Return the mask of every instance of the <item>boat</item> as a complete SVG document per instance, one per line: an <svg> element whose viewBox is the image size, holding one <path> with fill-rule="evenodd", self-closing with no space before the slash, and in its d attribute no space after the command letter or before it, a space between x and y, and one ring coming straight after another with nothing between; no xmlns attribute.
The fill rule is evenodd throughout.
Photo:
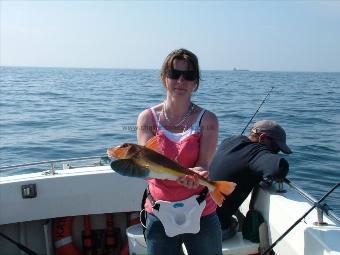
<svg viewBox="0 0 340 255"><path fill-rule="evenodd" d="M139 219L142 196L146 186L146 182L140 179L121 176L111 169L107 157L89 157L83 158L48 161L0 167L2 175L0 181L0 255L35 254L59 255L68 254L146 254L146 247ZM311 211L281 240L273 248L274 254L284 254L297 255L306 254L311 255L316 254L331 255L340 254L340 222L338 217L308 194L291 181L287 181L288 185L280 183L278 190L275 185L261 184L256 197L255 207L263 216L265 221L260 227L260 242L252 242L243 238L241 230L232 238L223 242L223 254L261 254L277 241L288 228L309 210ZM241 223L249 208L250 195L242 205L238 216ZM28 168L37 170L30 173L18 173L18 170ZM112 249L108 253L106 250L110 243ZM90 163L78 163L87 161L94 161ZM186 254L185 245L182 251Z"/></svg>
<svg viewBox="0 0 340 255"><path fill-rule="evenodd" d="M234 67L233 70L233 71L242 72L247 72L251 70L246 69L239 69Z"/></svg>

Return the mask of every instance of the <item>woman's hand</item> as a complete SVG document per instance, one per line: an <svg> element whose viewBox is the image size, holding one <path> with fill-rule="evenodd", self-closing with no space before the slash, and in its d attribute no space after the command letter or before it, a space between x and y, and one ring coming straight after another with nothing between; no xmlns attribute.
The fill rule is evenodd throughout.
<svg viewBox="0 0 340 255"><path fill-rule="evenodd" d="M195 172L199 175L205 178L208 178L209 172L205 169L203 167L197 166L199 167L188 168L191 170Z"/></svg>
<svg viewBox="0 0 340 255"><path fill-rule="evenodd" d="M178 178L177 181L180 184L190 189L194 189L198 187L199 185L199 175L205 178L209 177L208 176L208 171L205 170L201 167L195 167L191 168L188 168L192 171L196 173L193 175L186 175Z"/></svg>

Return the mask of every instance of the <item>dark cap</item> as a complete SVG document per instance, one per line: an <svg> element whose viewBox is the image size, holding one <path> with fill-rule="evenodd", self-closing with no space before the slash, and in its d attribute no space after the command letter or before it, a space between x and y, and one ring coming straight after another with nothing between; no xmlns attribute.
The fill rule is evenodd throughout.
<svg viewBox="0 0 340 255"><path fill-rule="evenodd" d="M283 128L278 124L274 121L270 120L262 120L257 122L252 126L251 132L255 133L259 133L262 132L267 134L271 139L273 139L283 153L288 154L292 153L291 149L287 146L286 141L286 134Z"/></svg>

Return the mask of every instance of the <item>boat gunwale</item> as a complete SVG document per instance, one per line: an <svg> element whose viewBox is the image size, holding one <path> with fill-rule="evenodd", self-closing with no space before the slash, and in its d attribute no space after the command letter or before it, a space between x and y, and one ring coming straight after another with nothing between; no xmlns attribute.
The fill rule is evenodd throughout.
<svg viewBox="0 0 340 255"><path fill-rule="evenodd" d="M8 169L13 169L21 167L44 165L45 164L51 164L52 169L50 170L54 171L54 164L57 163L67 162L74 161L80 161L96 159L100 160L99 163L103 160L105 161L109 160L109 156L91 156L87 157L81 157L77 158L61 159L44 161L28 163L15 165L4 166L0 166L0 175L2 171L7 173ZM288 178L284 178L284 183L285 183L293 189L299 194L307 200L311 205L312 206L314 205L319 201L313 197L313 196L309 194L296 184ZM322 204L316 207L320 209L329 217L335 223L339 224L340 223L340 219L325 202ZM90 167L91 165L87 166L83 166L74 168Z"/></svg>
<svg viewBox="0 0 340 255"><path fill-rule="evenodd" d="M64 162L75 161L79 161L95 159L103 160L107 160L110 159L106 156L91 156L87 157L82 157L76 158L62 159L52 160L35 162L20 164L14 165L0 166L0 171L7 171L8 169L12 169L22 167L30 166L34 166L48 164L60 163Z"/></svg>

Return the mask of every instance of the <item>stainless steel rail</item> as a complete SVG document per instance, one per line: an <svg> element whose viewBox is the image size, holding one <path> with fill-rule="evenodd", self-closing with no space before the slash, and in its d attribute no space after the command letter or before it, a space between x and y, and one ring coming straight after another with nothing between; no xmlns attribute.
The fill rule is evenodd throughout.
<svg viewBox="0 0 340 255"><path fill-rule="evenodd" d="M22 167L33 166L37 165L52 164L66 162L75 161L79 161L95 159L103 160L107 160L109 158L106 156L93 156L89 157L85 157L75 158L64 159L54 160L35 162L23 164L14 165L4 166L0 166L0 171L5 170Z"/></svg>
<svg viewBox="0 0 340 255"><path fill-rule="evenodd" d="M307 211L297 220L287 229L284 233L263 252L263 255L267 254L271 251L272 251L275 246L293 229L309 214L312 210L319 206L324 199L332 193L335 189L339 187L340 183L339 181L336 185L335 185L319 200ZM284 181L289 183L291 182L287 179L284 180Z"/></svg>
<svg viewBox="0 0 340 255"><path fill-rule="evenodd" d="M307 200L311 203L314 204L315 204L319 201L311 195L307 193L297 185L289 179L285 178L284 181L285 183L295 190ZM317 208L318 212L318 222L319 222L321 226L323 222L322 217L322 213L324 212L333 220L338 223L340 223L340 218L333 212L331 210L326 204L323 204L323 206Z"/></svg>

